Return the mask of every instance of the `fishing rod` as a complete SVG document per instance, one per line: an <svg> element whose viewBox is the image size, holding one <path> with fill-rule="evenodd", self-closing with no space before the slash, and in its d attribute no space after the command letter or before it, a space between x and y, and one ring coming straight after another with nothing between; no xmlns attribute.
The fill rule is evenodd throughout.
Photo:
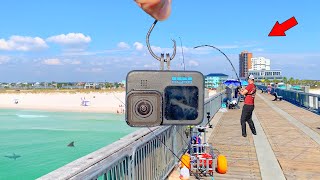
<svg viewBox="0 0 320 180"><path fill-rule="evenodd" d="M213 48L217 50L224 55L232 67L234 72L235 72L238 82L239 80L240 86L240 90L242 87L241 82L237 72L236 71L231 61L225 53L223 52L218 48L214 46L210 45L202 45L194 47L194 49L202 47L209 47ZM237 106L240 100L240 95L237 99Z"/></svg>
<svg viewBox="0 0 320 180"><path fill-rule="evenodd" d="M239 77L231 61L225 53L223 52L218 48L214 46L210 45L202 45L194 47L194 49L202 47L209 47L213 48L217 50L224 55L232 67L234 72L235 72L237 79L240 83L240 87L241 86L241 82Z"/></svg>
<svg viewBox="0 0 320 180"><path fill-rule="evenodd" d="M183 49L181 37L179 37L181 45L182 52L183 60L184 71L185 71L185 67L184 54L184 50Z"/></svg>

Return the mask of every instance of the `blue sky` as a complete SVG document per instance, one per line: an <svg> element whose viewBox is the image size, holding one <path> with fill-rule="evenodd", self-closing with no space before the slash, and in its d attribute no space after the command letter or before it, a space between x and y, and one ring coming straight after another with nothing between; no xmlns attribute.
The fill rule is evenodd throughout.
<svg viewBox="0 0 320 180"><path fill-rule="evenodd" d="M145 35L154 20L145 13L132 1L109 1L93 0L89 1L79 0L64 1L60 0L51 1L35 0L25 1L11 0L1 2L0 11L0 82L49 81L117 81L124 79L128 71L135 69L158 69L158 62L153 59L146 50L145 43ZM283 76L307 79L320 79L318 73L320 65L320 13L318 9L320 2L316 0L302 2L285 0L281 1L258 1L254 0L238 1L226 1L206 0L201 2L172 0L172 13L168 20L158 23L153 32L150 40L155 53L172 52L172 45L171 38L176 39L179 46L176 57L173 61L172 68L178 70L182 70L182 58L179 37L182 38L185 55L186 70L197 70L205 74L213 72L220 72L234 76L230 66L223 56L216 51L207 48L195 50L192 47L203 44L210 44L221 48L232 60L238 70L238 54L245 49L252 52L254 56L263 56L271 59L271 68L276 69L283 69ZM286 37L267 37L276 21L282 22L292 17L294 15L300 24L288 31Z"/></svg>

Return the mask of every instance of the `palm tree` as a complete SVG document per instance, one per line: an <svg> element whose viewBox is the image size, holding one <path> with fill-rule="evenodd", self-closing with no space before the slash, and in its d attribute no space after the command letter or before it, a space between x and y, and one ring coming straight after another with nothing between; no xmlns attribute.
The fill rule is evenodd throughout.
<svg viewBox="0 0 320 180"><path fill-rule="evenodd" d="M105 84L106 89L107 87L108 89L113 87L113 84L108 82Z"/></svg>
<svg viewBox="0 0 320 180"><path fill-rule="evenodd" d="M284 84L287 84L288 80L287 77L283 77L283 80Z"/></svg>
<svg viewBox="0 0 320 180"><path fill-rule="evenodd" d="M268 86L270 84L270 80L269 79L265 79L265 82Z"/></svg>
<svg viewBox="0 0 320 180"><path fill-rule="evenodd" d="M279 80L274 77L275 78L271 81L275 84L276 84L280 82Z"/></svg>
<svg viewBox="0 0 320 180"><path fill-rule="evenodd" d="M287 85L288 81L287 77L283 77L283 82L285 85L285 86L287 90Z"/></svg>
<svg viewBox="0 0 320 180"><path fill-rule="evenodd" d="M288 81L290 85L293 85L294 83L294 78L292 77L290 77L289 81Z"/></svg>

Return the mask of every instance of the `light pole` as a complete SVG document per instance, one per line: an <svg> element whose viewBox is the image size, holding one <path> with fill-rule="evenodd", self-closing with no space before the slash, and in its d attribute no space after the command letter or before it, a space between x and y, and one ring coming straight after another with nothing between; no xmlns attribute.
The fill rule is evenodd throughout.
<svg viewBox="0 0 320 180"><path fill-rule="evenodd" d="M235 73L237 77L239 82L241 82L239 77L231 61L227 56L226 54L221 51L221 50L214 46L210 45L202 45L194 47L196 50L196 48L205 47L209 47L213 48L217 50L224 55L229 62L233 69L233 70Z"/></svg>

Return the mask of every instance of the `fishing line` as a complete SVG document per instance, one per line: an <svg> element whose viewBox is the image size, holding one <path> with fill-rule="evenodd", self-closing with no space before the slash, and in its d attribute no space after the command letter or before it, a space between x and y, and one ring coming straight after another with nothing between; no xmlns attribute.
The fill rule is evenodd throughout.
<svg viewBox="0 0 320 180"><path fill-rule="evenodd" d="M183 138L182 133L181 135L179 131L176 131L180 136L185 143L188 144L190 144ZM118 100L124 105L126 104L122 101L116 96L115 96L114 92L113 94L115 97L116 99L117 97L117 101Z"/></svg>
<svg viewBox="0 0 320 180"><path fill-rule="evenodd" d="M187 168L188 168L190 173L191 173L191 169L187 167L187 166L181 159L183 158L179 158L173 151L174 150L172 150L165 144L166 143L162 141L160 137L158 137L150 127L147 127L151 133L153 133L154 136L168 149L179 161L180 162ZM200 179L197 175L196 173L195 176L197 179ZM202 174L204 173L202 172L201 172Z"/></svg>
<svg viewBox="0 0 320 180"><path fill-rule="evenodd" d="M184 72L186 70L185 67L184 53L184 50L183 49L181 37L179 37L181 46L182 54L183 60Z"/></svg>
<svg viewBox="0 0 320 180"><path fill-rule="evenodd" d="M115 92L112 92L115 98L120 101L124 106L126 104L124 102L120 100L121 99L117 97L114 93Z"/></svg>
<svg viewBox="0 0 320 180"><path fill-rule="evenodd" d="M165 143L165 142L162 141L161 138L158 137L150 127L147 127L152 134L168 149L179 161L179 162L183 163L186 168L187 166L182 160L181 162L181 158L178 157L173 151L173 150L168 147ZM178 131L176 131L181 137L185 143L189 145L189 144ZM113 95L124 105L126 104L124 103L117 97L116 97L114 93L113 92ZM190 171L190 170L188 167L189 171Z"/></svg>

